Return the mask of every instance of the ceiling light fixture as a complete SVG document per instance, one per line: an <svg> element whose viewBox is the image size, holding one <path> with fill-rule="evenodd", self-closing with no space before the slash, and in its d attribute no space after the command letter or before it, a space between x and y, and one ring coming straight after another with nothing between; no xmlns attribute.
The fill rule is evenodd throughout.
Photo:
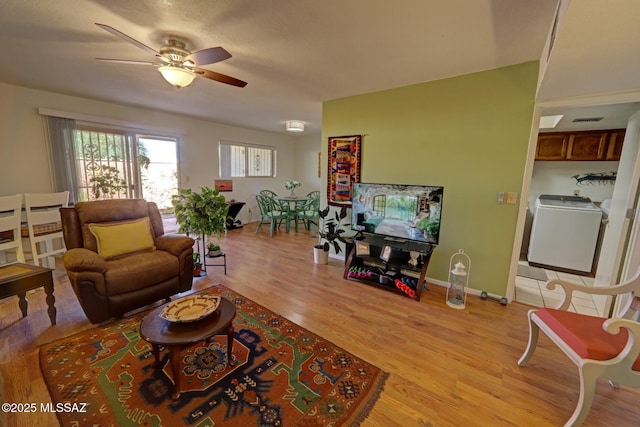
<svg viewBox="0 0 640 427"><path fill-rule="evenodd" d="M539 127L540 129L555 128L558 123L563 117L563 115L551 115L549 116L543 116L540 118Z"/></svg>
<svg viewBox="0 0 640 427"><path fill-rule="evenodd" d="M189 86L193 81L196 77L196 73L188 69L170 65L157 68L167 82L176 87L181 88Z"/></svg>
<svg viewBox="0 0 640 427"><path fill-rule="evenodd" d="M303 132L304 130L304 124L302 121L294 120L289 120L291 121L286 121L285 126L286 130L292 132Z"/></svg>

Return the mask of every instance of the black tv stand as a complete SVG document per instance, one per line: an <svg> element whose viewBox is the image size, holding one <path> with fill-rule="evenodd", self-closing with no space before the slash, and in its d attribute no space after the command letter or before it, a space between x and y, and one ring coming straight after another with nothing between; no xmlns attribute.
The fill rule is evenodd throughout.
<svg viewBox="0 0 640 427"><path fill-rule="evenodd" d="M430 258L434 248L431 243L375 235L365 234L363 240L354 241L345 264L343 279L361 282L405 295L418 301L421 297ZM359 253L357 244L361 242L368 244L369 248L368 253ZM412 263L411 252L419 253L414 266ZM385 253L385 247L390 247L390 253Z"/></svg>

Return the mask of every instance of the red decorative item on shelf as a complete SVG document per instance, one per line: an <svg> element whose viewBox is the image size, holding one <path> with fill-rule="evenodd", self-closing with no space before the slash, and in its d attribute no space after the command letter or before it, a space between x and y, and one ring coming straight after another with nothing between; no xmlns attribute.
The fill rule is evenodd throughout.
<svg viewBox="0 0 640 427"><path fill-rule="evenodd" d="M404 283L399 279L395 280L396 287L406 294L408 296L412 298L415 298L416 294L414 290Z"/></svg>

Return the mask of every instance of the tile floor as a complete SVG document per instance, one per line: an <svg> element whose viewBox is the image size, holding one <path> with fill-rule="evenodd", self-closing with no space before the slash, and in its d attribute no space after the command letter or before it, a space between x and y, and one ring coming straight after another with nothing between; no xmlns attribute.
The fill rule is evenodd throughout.
<svg viewBox="0 0 640 427"><path fill-rule="evenodd" d="M546 282L519 276L516 276L515 300L522 303L538 307L555 307L561 300L562 291L560 289L551 291L544 286ZM592 296L579 292L574 295L572 305L570 310L578 313L590 315L598 315ZM590 277L579 276L545 269L548 279L560 279L567 280L589 286L593 286L594 279ZM527 262L521 261L525 264Z"/></svg>

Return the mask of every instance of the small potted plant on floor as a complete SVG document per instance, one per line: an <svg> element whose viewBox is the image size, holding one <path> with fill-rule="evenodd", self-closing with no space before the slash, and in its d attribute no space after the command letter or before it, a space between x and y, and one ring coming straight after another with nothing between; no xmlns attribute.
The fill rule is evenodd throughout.
<svg viewBox="0 0 640 427"><path fill-rule="evenodd" d="M343 224L343 220L347 217L347 206L342 206L339 211L334 211L334 217L329 216L331 211L329 205L319 212L318 237L318 243L314 247L314 262L317 264L327 264L329 252L332 246L338 255L342 250L339 242L348 243L346 239L342 236L346 231L343 227L350 224Z"/></svg>
<svg viewBox="0 0 640 427"><path fill-rule="evenodd" d="M202 264L200 260L200 255L198 252L194 252L192 256L193 256L193 262L194 266L193 275L194 277L198 277L201 276L202 270Z"/></svg>
<svg viewBox="0 0 640 427"><path fill-rule="evenodd" d="M221 249L219 244L215 243L214 243L210 241L207 245L208 254L208 257L216 257L221 255Z"/></svg>

